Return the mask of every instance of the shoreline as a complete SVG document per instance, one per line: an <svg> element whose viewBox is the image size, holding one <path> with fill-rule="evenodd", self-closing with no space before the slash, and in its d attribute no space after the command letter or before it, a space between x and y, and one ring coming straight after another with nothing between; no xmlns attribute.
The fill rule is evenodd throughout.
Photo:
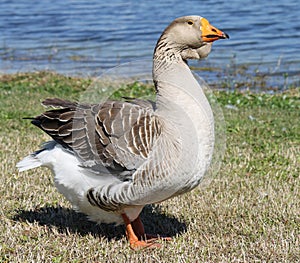
<svg viewBox="0 0 300 263"><path fill-rule="evenodd" d="M191 70L199 77L203 79L209 86L212 89L228 91L228 90L235 91L233 90L247 91L259 93L260 92L266 92L273 93L282 92L289 89L296 89L300 87L300 71L290 74L281 72L279 73L270 73L268 74L261 72L257 69L250 68L246 65L228 67L224 69L208 65L199 67L200 66L190 65ZM80 74L66 74L51 70L41 70L23 71L10 73L0 72L0 78L3 79L10 77L13 79L19 76L28 76L38 74L49 74L68 77L78 79L88 79L93 80L106 73L115 70L111 69L96 75ZM146 69L148 75L150 80L151 77L151 69ZM114 77L118 77L117 73ZM134 80L137 77L133 76ZM117 69L120 67L114 67Z"/></svg>

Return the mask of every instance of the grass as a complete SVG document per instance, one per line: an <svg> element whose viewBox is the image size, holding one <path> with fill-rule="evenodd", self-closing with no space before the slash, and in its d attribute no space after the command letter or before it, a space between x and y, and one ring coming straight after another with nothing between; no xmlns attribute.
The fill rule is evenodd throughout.
<svg viewBox="0 0 300 263"><path fill-rule="evenodd" d="M209 184L200 187L189 193L144 209L142 216L147 232L170 235L174 240L165 244L159 250L134 252L129 249L122 226L98 225L87 221L84 215L74 213L70 206L54 187L52 176L48 170L41 168L19 174L15 167L16 162L29 153L37 149L39 144L49 138L22 117L34 116L44 110L38 103L47 97L59 97L77 100L93 80L66 77L47 72L25 74L6 75L0 76L0 140L1 186L0 215L1 219L0 232L0 262L299 262L300 256L300 167L299 163L300 149L300 92L299 88L289 89L282 93L274 94L233 91L214 91L225 116L227 147L222 165L218 174L214 176ZM136 95L149 95L154 91L149 87L136 82L131 85L125 85L113 96Z"/></svg>

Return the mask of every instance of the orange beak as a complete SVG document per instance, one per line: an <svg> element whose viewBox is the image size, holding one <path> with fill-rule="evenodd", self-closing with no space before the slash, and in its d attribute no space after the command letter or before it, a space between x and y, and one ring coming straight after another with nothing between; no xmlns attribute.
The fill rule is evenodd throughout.
<svg viewBox="0 0 300 263"><path fill-rule="evenodd" d="M220 39L229 39L229 35L216 28L209 23L207 19L203 18L201 18L201 22L202 26L201 27L202 37L201 37L203 42L213 42Z"/></svg>

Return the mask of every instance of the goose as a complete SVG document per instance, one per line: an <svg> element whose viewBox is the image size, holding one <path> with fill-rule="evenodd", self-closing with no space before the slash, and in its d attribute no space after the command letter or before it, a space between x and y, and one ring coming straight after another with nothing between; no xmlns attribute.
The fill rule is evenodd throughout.
<svg viewBox="0 0 300 263"><path fill-rule="evenodd" d="M153 58L153 80L156 91L156 102L152 103L138 99L123 101L108 100L98 104L88 104L55 98L47 99L41 104L52 108L31 120L32 123L52 137L51 141L44 143L41 148L16 164L20 172L41 166L50 168L54 176L55 185L71 204L74 210L86 214L89 219L98 223L106 223L125 224L125 232L131 248L136 250L161 246L155 237L146 234L140 218L140 214L144 206L157 203L187 192L198 186L209 167L214 149L214 119L211 107L200 85L193 75L187 63L187 59L202 59L210 53L213 42L220 39L228 39L228 35L210 24L207 19L200 16L184 16L176 19L164 30L155 47ZM165 241L172 238L165 237Z"/></svg>

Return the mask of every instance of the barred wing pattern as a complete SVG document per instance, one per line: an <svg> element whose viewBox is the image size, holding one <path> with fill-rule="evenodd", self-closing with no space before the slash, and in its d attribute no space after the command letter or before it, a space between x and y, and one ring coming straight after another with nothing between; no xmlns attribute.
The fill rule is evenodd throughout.
<svg viewBox="0 0 300 263"><path fill-rule="evenodd" d="M153 109L152 104L144 101L136 100L124 102L122 101L107 101L101 104L95 104L91 105L72 102L55 98L45 100L42 105L54 107L54 109L47 111L33 119L32 123L40 128L52 137L56 141L72 151L82 160L82 166L91 168L95 172L101 173L108 172L120 177L121 180L130 180L130 177L134 172L147 158L151 149L153 142L159 135L160 128L157 119L153 114Z"/></svg>

